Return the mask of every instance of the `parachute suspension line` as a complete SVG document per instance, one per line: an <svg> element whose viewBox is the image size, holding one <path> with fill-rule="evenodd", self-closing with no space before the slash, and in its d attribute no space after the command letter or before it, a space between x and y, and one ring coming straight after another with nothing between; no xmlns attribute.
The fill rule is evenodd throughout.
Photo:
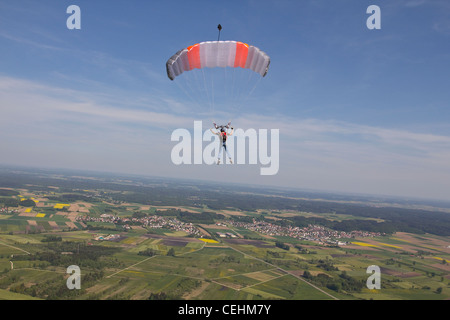
<svg viewBox="0 0 450 320"><path fill-rule="evenodd" d="M237 69L233 68L232 81L231 96L230 94L231 98L232 108L234 109L236 104L235 95L235 77L236 79L235 70Z"/></svg>
<svg viewBox="0 0 450 320"><path fill-rule="evenodd" d="M233 95L232 94L233 88L230 84L229 78L231 78L233 77L233 73L231 72L227 72L228 67L224 68L225 76L225 92L226 96L231 97L230 101L231 103L231 105L227 106L227 108L231 108L230 113L231 113L234 107ZM233 70L234 72L234 69Z"/></svg>
<svg viewBox="0 0 450 320"><path fill-rule="evenodd" d="M229 95L228 89L229 90L227 82L228 82L227 79L228 81L227 76L227 67L225 67L224 70L225 75L224 76L225 81L224 82L224 91L226 95Z"/></svg>
<svg viewBox="0 0 450 320"><path fill-rule="evenodd" d="M203 69L200 69L202 72L204 88L205 91L207 96L209 106L210 108L210 112L212 109L212 104L207 83L204 71Z"/></svg>
<svg viewBox="0 0 450 320"><path fill-rule="evenodd" d="M239 103L236 109L235 115L234 116L230 121L236 118L239 113L242 106L250 97L262 79L262 77L258 77L258 78L251 89L246 95L243 99L239 100ZM248 82L250 82L250 79L254 76L252 75L251 75Z"/></svg>
<svg viewBox="0 0 450 320"><path fill-rule="evenodd" d="M252 88L247 96L246 100L247 100L256 88L261 80L262 80L262 78L258 78L258 79L254 85L253 88Z"/></svg>
<svg viewBox="0 0 450 320"><path fill-rule="evenodd" d="M237 105L238 103L238 106L242 105L243 100L245 101L248 97L250 94L250 90L249 90L254 74L253 72L248 72L249 74L247 79L246 80L245 84L239 93L238 100ZM244 94L245 91L248 94Z"/></svg>
<svg viewBox="0 0 450 320"><path fill-rule="evenodd" d="M214 114L215 109L214 92L214 81L213 72L211 72L211 114Z"/></svg>
<svg viewBox="0 0 450 320"><path fill-rule="evenodd" d="M192 75L188 74L187 74L174 81L177 85L184 93L188 97L189 97L192 102L199 107L203 106L202 105L202 101L201 101L199 96L194 94L195 95L190 94L197 92L193 89L192 85L192 81L188 79L192 78Z"/></svg>
<svg viewBox="0 0 450 320"><path fill-rule="evenodd" d="M196 92L193 89L192 85L192 81L190 80L192 77L192 75L190 74L186 74L186 77L181 78L180 80L182 80L185 84L187 88L188 88L190 92ZM201 106L201 100L200 102L198 95L196 98L195 96L196 103L200 104Z"/></svg>
<svg viewBox="0 0 450 320"><path fill-rule="evenodd" d="M199 88L201 89L200 83L199 83L197 70L193 70L194 72L188 74L188 77L185 78L188 84L188 86L192 93L197 95L196 99L197 99L199 107L204 109L204 104L205 102L203 97L205 97L201 94L201 90L199 90Z"/></svg>
<svg viewBox="0 0 450 320"><path fill-rule="evenodd" d="M236 85L236 76L237 78L236 72L236 68L233 68L232 76L232 84L230 98L231 96L231 114L234 115L230 118L230 122L237 116L238 112L236 109L237 109L238 102L238 98L239 86Z"/></svg>
<svg viewBox="0 0 450 320"><path fill-rule="evenodd" d="M235 107L238 108L240 103L240 98L246 84L243 80L243 72L239 72L244 70L238 70L238 74L237 82L238 84L235 96Z"/></svg>
<svg viewBox="0 0 450 320"><path fill-rule="evenodd" d="M197 102L189 93L188 90L186 90L179 82L181 81L175 81L177 85L184 93L185 94L189 97L194 104L198 104L198 100Z"/></svg>
<svg viewBox="0 0 450 320"><path fill-rule="evenodd" d="M192 70L191 73L193 75L194 81L191 81L189 82L195 84L196 88L194 92L197 92L199 96L198 100L200 101L199 106L201 111L205 106L205 102L207 102L209 105L209 101L205 101L205 95L204 95L200 93L206 89L202 88L201 83L204 81L200 79L199 78L199 71L197 70ZM206 90L206 96L208 92ZM202 98L203 96L203 100Z"/></svg>
<svg viewBox="0 0 450 320"><path fill-rule="evenodd" d="M240 79L237 79L239 84L243 84L241 85L236 87L236 91L233 95L234 102L233 100L234 113L238 114L243 103L243 98L244 92L248 92L249 90L248 89L250 81L253 75L253 72L249 73L249 75L247 79L245 77L245 72L238 72L237 77Z"/></svg>

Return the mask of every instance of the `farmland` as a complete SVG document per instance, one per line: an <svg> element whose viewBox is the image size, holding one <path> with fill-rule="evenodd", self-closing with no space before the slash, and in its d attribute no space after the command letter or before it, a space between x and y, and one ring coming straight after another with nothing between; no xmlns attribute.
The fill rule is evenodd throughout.
<svg viewBox="0 0 450 320"><path fill-rule="evenodd" d="M374 221L380 224L387 221L388 215L370 216L336 213L339 209L325 213L306 210L302 211L284 207L271 208L265 207L243 208L237 203L234 207L218 208L201 199L191 202L190 185L183 186L175 199L172 190L158 188L156 180L148 191L154 201L142 198L142 181L95 177L55 176L49 173L6 173L0 175L0 289L0 299L156 300L161 299L212 300L318 300L399 299L442 300L450 298L450 239L430 223L427 227L437 229L436 233L417 233L405 231L386 232L382 230L334 230L329 227L350 221L357 226L371 226ZM69 275L66 268L71 265L78 265L81 271L81 289L69 290L66 284ZM366 269L373 264L381 268L381 289L367 289L366 282L369 276ZM266 200L267 195L254 193L253 197L260 197ZM438 214L450 214L442 207ZM318 223L303 226L303 221Z"/></svg>

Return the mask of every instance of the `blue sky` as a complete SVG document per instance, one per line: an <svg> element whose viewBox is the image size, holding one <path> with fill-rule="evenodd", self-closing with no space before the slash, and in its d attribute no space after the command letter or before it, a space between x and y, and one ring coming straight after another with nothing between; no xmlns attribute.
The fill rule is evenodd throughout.
<svg viewBox="0 0 450 320"><path fill-rule="evenodd" d="M320 190L446 199L450 199L450 41L450 3L445 0L402 0L220 1L100 1L75 0L71 1L3 1L0 6L0 163L42 167L73 168L174 177L203 179ZM177 128L192 129L194 120L204 120L205 130L210 119L199 106L192 103L178 85L168 79L165 72L165 61L178 50L201 41L217 40L217 23L222 24L221 40L237 40L257 46L271 57L270 69L233 120L237 128L280 129L280 170L276 176L260 176L259 165L211 166L205 165L175 166L170 159L172 131ZM81 8L81 30L68 30L66 8L73 3ZM366 8L373 3L381 8L381 30L368 30Z"/></svg>

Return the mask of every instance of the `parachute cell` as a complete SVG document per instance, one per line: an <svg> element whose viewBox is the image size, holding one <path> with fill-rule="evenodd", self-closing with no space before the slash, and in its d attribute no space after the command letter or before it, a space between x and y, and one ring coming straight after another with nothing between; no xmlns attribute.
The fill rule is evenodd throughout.
<svg viewBox="0 0 450 320"><path fill-rule="evenodd" d="M241 42L233 41L210 41L199 43L179 51L168 60L166 64L167 74L172 81L183 72L206 67L210 68L221 67L230 67L234 68L239 67L249 69L259 74L263 77L267 74L270 62L269 56L258 48Z"/></svg>

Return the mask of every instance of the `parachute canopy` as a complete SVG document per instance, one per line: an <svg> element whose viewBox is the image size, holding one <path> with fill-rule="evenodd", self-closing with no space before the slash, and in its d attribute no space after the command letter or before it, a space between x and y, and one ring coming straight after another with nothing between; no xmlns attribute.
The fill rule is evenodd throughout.
<svg viewBox="0 0 450 320"><path fill-rule="evenodd" d="M267 74L270 62L269 56L258 48L242 42L232 41L209 41L199 43L179 51L168 60L166 64L167 74L171 81L184 72L196 69L222 67L230 67L234 68L239 67L249 69L259 74L263 77Z"/></svg>

